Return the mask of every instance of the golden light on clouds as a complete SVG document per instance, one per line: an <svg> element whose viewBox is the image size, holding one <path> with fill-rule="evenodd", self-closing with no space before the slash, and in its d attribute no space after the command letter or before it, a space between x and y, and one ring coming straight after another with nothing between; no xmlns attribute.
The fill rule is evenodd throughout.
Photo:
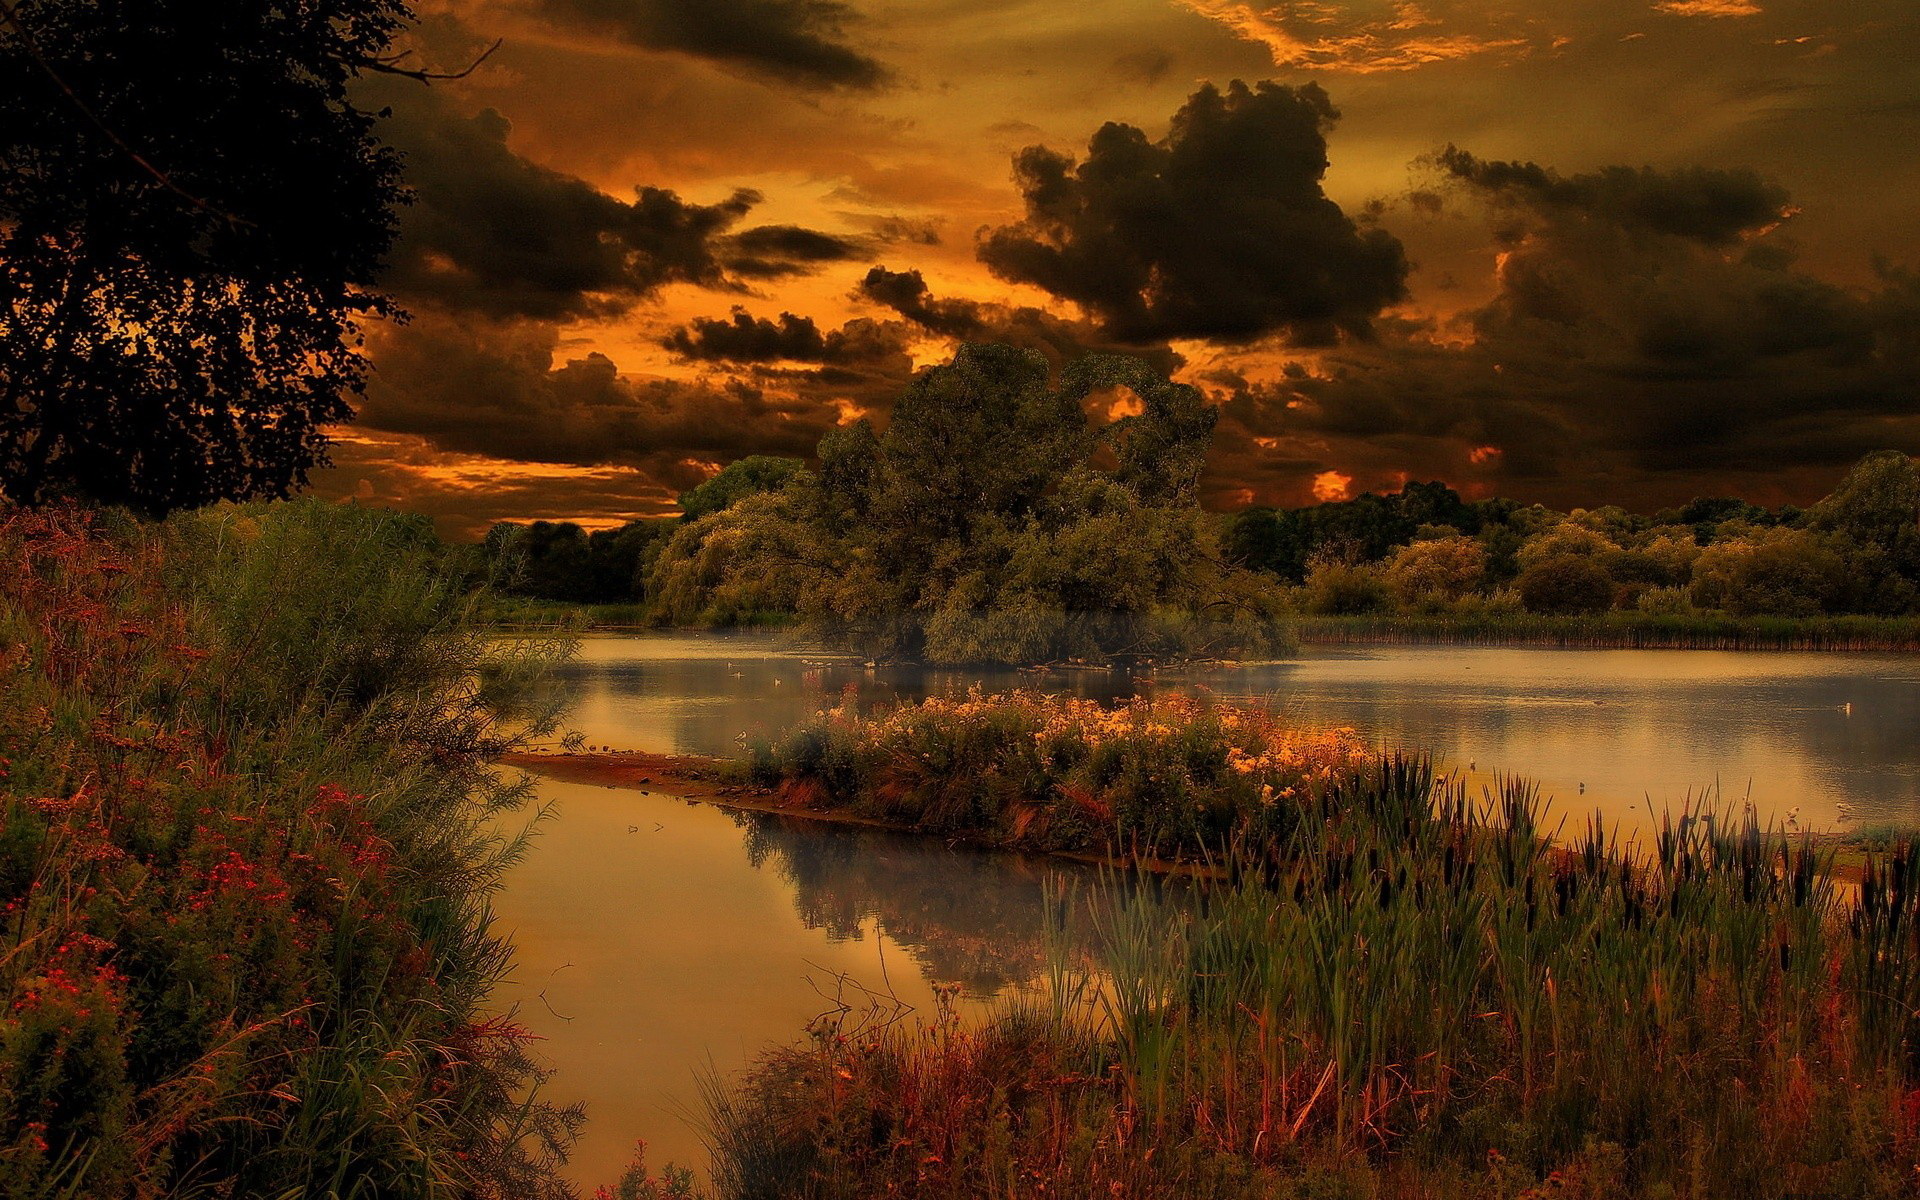
<svg viewBox="0 0 1920 1200"><path fill-rule="evenodd" d="M1314 499L1323 502L1336 502L1349 499L1352 494L1353 476L1336 470L1327 470L1316 474L1313 479L1311 492Z"/></svg>
<svg viewBox="0 0 1920 1200"><path fill-rule="evenodd" d="M457 69L498 37L504 46L467 80L375 93L419 196L403 217L411 253L388 283L416 320L371 339L376 370L357 431L318 486L433 511L452 532L511 516L608 520L662 511L714 467L746 454L807 455L822 431L864 416L883 423L902 387L965 340L1011 341L1060 361L1091 350L1136 352L1205 390L1223 413L1204 491L1208 504L1301 503L1428 478L1548 502L1592 504L1595 486L1660 502L1786 486L1822 493L1845 457L1916 434L1919 349L1897 341L1903 313L1920 310L1920 244L1906 198L1920 191L1920 10L1909 0L1860 0L1843 15L1812 0L1020 0L848 0L823 24L808 3L707 5L682 0L429 0L421 61ZM1221 156L1173 174L1129 164L1159 154L1205 84L1229 99L1234 81L1324 92L1318 119L1288 122L1279 103L1207 119ZM1350 261L1356 237L1404 248L1404 296L1388 254L1368 288ZM673 16L671 44L652 44L667 23L576 19L624 7ZM733 10L774 24L756 41L715 25ZM1094 160L1137 173L1114 189L1075 174ZM1451 144L1480 164L1470 179L1435 165ZM1130 196L1160 197L1121 224L1101 216ZM1262 206L1294 188L1311 204Z"/></svg>
<svg viewBox="0 0 1920 1200"><path fill-rule="evenodd" d="M1222 23L1242 38L1265 46L1277 67L1364 74L1407 71L1437 63L1480 56L1511 57L1527 53L1532 40L1523 34L1450 30L1418 3L1395 3L1378 13L1379 5L1301 2L1264 6L1237 0L1181 0L1194 11Z"/></svg>
<svg viewBox="0 0 1920 1200"><path fill-rule="evenodd" d="M1657 10L1676 15L1721 18L1755 16L1764 12L1759 5L1748 0L1662 0L1654 6Z"/></svg>

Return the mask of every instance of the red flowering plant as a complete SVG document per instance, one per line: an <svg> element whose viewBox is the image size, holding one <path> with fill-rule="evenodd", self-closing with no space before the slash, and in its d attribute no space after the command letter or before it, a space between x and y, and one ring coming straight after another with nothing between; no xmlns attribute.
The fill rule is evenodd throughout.
<svg viewBox="0 0 1920 1200"><path fill-rule="evenodd" d="M0 1195L151 1196L200 1186L237 1194L283 1194L358 1179L388 1195L564 1195L552 1171L578 1117L528 1100L539 1073L513 1023L484 1009L506 951L485 929L485 891L510 844L490 820L516 793L478 789L489 753L513 736L489 727L471 638L449 637L452 676L439 681L413 661L403 703L383 689L360 614L340 594L371 594L347 563L329 584L317 565L353 535L390 550L383 517L289 504L259 514L227 509L166 527L107 530L77 513L0 513L0 678ZM306 557L275 552L276 567L313 579L312 605L234 606L263 594L232 586L254 563L264 527L288 540L320 527ZM389 556L370 569L393 575L387 594L457 634L457 592L420 559ZM345 693L308 663L255 660L271 643L326 642L361 665L357 692Z"/></svg>

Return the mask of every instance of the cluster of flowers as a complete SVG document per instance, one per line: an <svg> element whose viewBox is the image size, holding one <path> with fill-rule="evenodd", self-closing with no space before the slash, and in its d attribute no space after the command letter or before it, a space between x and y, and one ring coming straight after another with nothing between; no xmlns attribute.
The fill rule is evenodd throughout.
<svg viewBox="0 0 1920 1200"><path fill-rule="evenodd" d="M1302 729L1265 708L1233 706L1195 697L1141 698L1119 705L1025 690L991 696L977 689L958 699L936 698L866 714L847 701L756 751L754 773L767 781L785 780L790 803L845 807L939 832L984 832L999 840L1063 848L1152 846L1169 853L1203 852L1245 832L1272 833L1288 826L1291 800L1368 762L1371 752L1350 728Z"/></svg>
<svg viewBox="0 0 1920 1200"><path fill-rule="evenodd" d="M88 532L78 517L0 513L0 551L13 565L0 582L0 828L0 1194L39 1194L87 1160L89 1194L115 1194L168 1163L173 1137L194 1137L198 1154L222 1139L211 1131L265 1128L293 1110L300 1056L317 1049L323 1026L338 1025L345 1006L380 1002L340 992L333 975L343 965L404 1001L434 1003L438 993L421 940L391 904L392 849L369 821L365 798L329 785L276 790L229 770L227 744L197 721L195 700L220 686L152 567Z"/></svg>
<svg viewBox="0 0 1920 1200"><path fill-rule="evenodd" d="M1027 690L989 696L976 687L961 699L931 698L864 717L847 703L821 716L844 733L875 747L903 745L931 730L1014 726L1025 731L1047 761L1071 765L1113 748L1177 750L1197 764L1216 757L1232 772L1268 789L1268 798L1292 795L1302 783L1330 779L1365 762L1371 752L1351 727L1305 728L1289 723L1267 708L1229 705L1192 697L1138 698L1112 707L1094 700Z"/></svg>

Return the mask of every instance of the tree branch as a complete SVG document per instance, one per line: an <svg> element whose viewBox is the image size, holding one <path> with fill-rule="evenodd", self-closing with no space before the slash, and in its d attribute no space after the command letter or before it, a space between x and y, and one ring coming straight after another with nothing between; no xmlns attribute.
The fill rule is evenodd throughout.
<svg viewBox="0 0 1920 1200"><path fill-rule="evenodd" d="M412 54L411 50L386 58L375 58L363 60L355 64L360 69L414 79L422 82L449 81L464 79L472 74L503 46L504 39L497 39L462 70L455 72L435 72L422 69L405 68L398 65Z"/></svg>

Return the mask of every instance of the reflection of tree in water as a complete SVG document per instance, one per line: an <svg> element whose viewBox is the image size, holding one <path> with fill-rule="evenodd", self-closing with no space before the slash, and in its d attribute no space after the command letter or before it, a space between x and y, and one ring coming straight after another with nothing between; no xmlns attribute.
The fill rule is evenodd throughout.
<svg viewBox="0 0 1920 1200"><path fill-rule="evenodd" d="M959 982L969 996L988 997L1006 988L1033 982L1044 973L1046 961L1044 902L1048 883L1088 874L1067 864L982 852L946 850L920 840L878 831L845 829L763 813L737 813L750 862L757 868L770 864L793 887L796 910L808 928L820 928L836 939L860 940L864 921L872 917L887 937L908 950L931 979Z"/></svg>

